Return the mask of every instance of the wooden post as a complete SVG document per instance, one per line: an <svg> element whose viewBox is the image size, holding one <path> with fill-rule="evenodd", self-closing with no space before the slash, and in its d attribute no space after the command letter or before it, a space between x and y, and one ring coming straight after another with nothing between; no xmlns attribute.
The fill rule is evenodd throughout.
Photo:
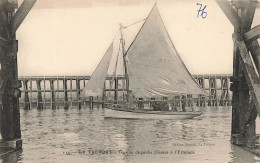
<svg viewBox="0 0 260 163"><path fill-rule="evenodd" d="M17 2L11 2L7 0L1 0L0 3L0 43L0 62L1 66L0 79L0 94L1 110L0 108L1 116L1 133L3 141L15 141L13 148L21 148L22 144L21 139L20 121L19 102L21 82L22 81L18 81L18 69L17 62L18 42L15 36L16 31L36 1L37 0L32 0L23 2L20 8L15 12L15 10L18 6Z"/></svg>
<svg viewBox="0 0 260 163"><path fill-rule="evenodd" d="M112 102L111 90L112 92L111 88L112 90L112 79L110 79L109 82L109 88L108 97L108 101L110 101L111 100Z"/></svg>
<svg viewBox="0 0 260 163"><path fill-rule="evenodd" d="M43 104L43 108L46 109L46 80L44 75L44 79L43 82L44 80L43 84L44 90L43 88L44 93L43 91L44 95Z"/></svg>
<svg viewBox="0 0 260 163"><path fill-rule="evenodd" d="M28 81L27 80L23 80L24 86L24 99L25 109L28 110L30 109L30 105L28 91Z"/></svg>
<svg viewBox="0 0 260 163"><path fill-rule="evenodd" d="M212 106L212 97L213 99L212 94L212 83L210 75L208 79L209 83L209 97L208 106Z"/></svg>
<svg viewBox="0 0 260 163"><path fill-rule="evenodd" d="M198 77L198 74L196 78L198 83L201 88L205 88L203 86L203 78L202 77ZM201 96L200 95L200 99L199 97L197 101L197 106L202 106L203 100Z"/></svg>
<svg viewBox="0 0 260 163"><path fill-rule="evenodd" d="M89 99L89 108L92 109L93 109L93 96L90 96Z"/></svg>
<svg viewBox="0 0 260 163"><path fill-rule="evenodd" d="M30 107L33 108L33 104L32 106L33 103L33 99L32 88L32 78L30 76Z"/></svg>
<svg viewBox="0 0 260 163"><path fill-rule="evenodd" d="M221 94L219 104L221 106L225 106L225 90L224 89L225 79L221 74L220 82L221 80Z"/></svg>
<svg viewBox="0 0 260 163"><path fill-rule="evenodd" d="M85 88L86 82L85 84L86 80L86 76L84 76L83 82L84 80L83 85ZM83 99L83 104L86 109L86 101L87 100Z"/></svg>
<svg viewBox="0 0 260 163"><path fill-rule="evenodd" d="M51 107L52 109L56 109L55 101L55 97L54 86L54 80L52 79L50 79L50 84L51 98Z"/></svg>
<svg viewBox="0 0 260 163"><path fill-rule="evenodd" d="M202 82L203 80L202 85L202 86L205 90L205 78L203 74ZM203 105L201 105L205 107L206 105L206 96L204 96L203 99Z"/></svg>
<svg viewBox="0 0 260 163"><path fill-rule="evenodd" d="M56 104L57 108L59 109L59 90L60 92L59 87L59 80L58 75L56 80L57 82L57 88L56 95L57 93Z"/></svg>
<svg viewBox="0 0 260 163"><path fill-rule="evenodd" d="M118 103L118 79L116 76L115 81L115 92L114 99L115 103Z"/></svg>
<svg viewBox="0 0 260 163"><path fill-rule="evenodd" d="M84 76L84 83L83 84L85 88L86 82L85 84L86 76Z"/></svg>
<svg viewBox="0 0 260 163"><path fill-rule="evenodd" d="M185 109L186 105L186 96L184 95L182 95L180 99L181 101L181 107L184 113L185 111L186 113L186 107Z"/></svg>
<svg viewBox="0 0 260 163"><path fill-rule="evenodd" d="M218 106L218 91L217 82L216 75L214 76L214 80L215 94L215 106Z"/></svg>
<svg viewBox="0 0 260 163"><path fill-rule="evenodd" d="M230 98L231 100L230 95L230 91L229 93L230 89L230 79L227 74L227 89L226 87L227 91L227 106L230 106L231 104Z"/></svg>
<svg viewBox="0 0 260 163"><path fill-rule="evenodd" d="M64 95L64 109L68 109L68 100L67 87L67 81L65 77L64 77L63 81Z"/></svg>
<svg viewBox="0 0 260 163"><path fill-rule="evenodd" d="M37 81L37 108L39 109L43 109L42 97L41 88L41 80L37 80L36 83Z"/></svg>
<svg viewBox="0 0 260 163"><path fill-rule="evenodd" d="M70 99L71 106L71 110L73 107L73 95L72 90L73 92L72 81L72 77L71 75L70 84L70 89L71 99L70 97L71 101Z"/></svg>
<svg viewBox="0 0 260 163"><path fill-rule="evenodd" d="M99 97L97 95L97 101L96 104L98 110L99 108Z"/></svg>
<svg viewBox="0 0 260 163"><path fill-rule="evenodd" d="M76 84L77 98L77 105L78 109L81 109L81 105L80 96L80 82L79 77L77 77Z"/></svg>
<svg viewBox="0 0 260 163"><path fill-rule="evenodd" d="M106 96L106 79L104 83L104 88L102 98L102 108L105 108Z"/></svg>
<svg viewBox="0 0 260 163"><path fill-rule="evenodd" d="M234 46L233 55L233 77L231 81L233 82L231 86L231 91L233 91L232 98L232 124L231 133L232 135L237 134L239 134L239 108L240 104L239 99L239 81L238 79L239 73L237 72L238 68L238 64L236 63L240 63L237 61L239 61L236 53L238 52L237 49L238 48Z"/></svg>

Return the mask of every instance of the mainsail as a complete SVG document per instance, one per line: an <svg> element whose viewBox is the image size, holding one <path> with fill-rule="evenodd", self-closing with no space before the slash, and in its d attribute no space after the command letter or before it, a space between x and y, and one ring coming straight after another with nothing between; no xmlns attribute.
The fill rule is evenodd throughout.
<svg viewBox="0 0 260 163"><path fill-rule="evenodd" d="M169 96L179 94L204 94L205 96L205 91L201 88L199 86L191 75L181 59L168 34L163 22L161 18L158 10L157 5L155 5L144 23L136 37L127 51L126 54L127 65L129 81L129 88L133 93L137 97L144 97Z"/></svg>
<svg viewBox="0 0 260 163"><path fill-rule="evenodd" d="M97 96L102 97L104 89L104 83L107 76L107 73L110 63L113 52L113 42L112 42L102 59L92 75L90 80L87 83L81 94L81 98L83 99L89 96Z"/></svg>

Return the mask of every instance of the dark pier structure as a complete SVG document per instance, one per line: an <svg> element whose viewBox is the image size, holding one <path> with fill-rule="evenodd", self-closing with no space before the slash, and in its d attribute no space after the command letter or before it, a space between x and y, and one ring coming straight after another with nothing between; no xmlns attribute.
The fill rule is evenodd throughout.
<svg viewBox="0 0 260 163"><path fill-rule="evenodd" d="M104 103L104 99L106 98L109 91L111 91L111 93L114 97L114 101L123 99L117 99L117 93L120 97L120 92L123 92L122 86L122 82L124 82L125 78L120 76L115 78L114 84L112 89L109 88L112 77L108 77L105 85L104 96L97 99L97 97L92 97L85 101L80 101L80 93L90 78L90 76L35 76L19 77L22 82L22 94L20 102L24 109L29 109L36 108L41 109L46 108L57 109L62 106L66 109L74 107L81 108L82 105L86 105L93 109L94 105L98 107ZM208 91L208 96L199 98L195 100L197 102L197 106L231 106L231 94L229 91L230 79L231 75L223 75L219 74L217 75L192 75L201 87ZM183 96L181 95L175 99L187 106L191 106L192 95ZM143 101L146 102L148 103L150 101Z"/></svg>
<svg viewBox="0 0 260 163"><path fill-rule="evenodd" d="M1 66L0 77L0 124L1 134L2 138L0 146L0 155L5 148L20 148L22 144L21 138L20 123L19 102L21 82L18 79L17 60L18 44L18 40L16 40L16 31L27 15L37 0L24 0L20 7L18 9L18 4L17 0L0 0L0 62Z"/></svg>
<svg viewBox="0 0 260 163"><path fill-rule="evenodd" d="M259 2L255 0L233 0L230 2L225 0L216 1L226 16L234 27L233 40L234 44L233 57L234 55L233 64L233 75L231 89L233 91L232 114L232 143L238 145L255 153L260 156L259 146L256 143L259 138L256 134L256 124L255 120L257 116L257 114L260 115L260 80L259 76L260 68L260 48L258 40L257 40L260 36L260 25L255 26L257 27L251 28L256 8L259 7Z"/></svg>

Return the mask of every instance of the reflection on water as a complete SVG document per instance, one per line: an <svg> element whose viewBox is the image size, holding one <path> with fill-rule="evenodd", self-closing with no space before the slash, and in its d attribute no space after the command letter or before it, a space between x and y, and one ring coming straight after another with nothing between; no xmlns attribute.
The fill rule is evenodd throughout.
<svg viewBox="0 0 260 163"><path fill-rule="evenodd" d="M159 162L233 162L237 163L252 162L258 162L260 158L255 156L236 146L230 145L231 112L231 108L223 107L217 108L202 108L203 115L194 119L173 121L167 120L135 120L113 119L104 119L104 110L76 109L62 110L45 110L39 111L35 109L27 111L21 109L21 123L23 139L23 150L10 154L0 159L4 162L73 162Z"/></svg>

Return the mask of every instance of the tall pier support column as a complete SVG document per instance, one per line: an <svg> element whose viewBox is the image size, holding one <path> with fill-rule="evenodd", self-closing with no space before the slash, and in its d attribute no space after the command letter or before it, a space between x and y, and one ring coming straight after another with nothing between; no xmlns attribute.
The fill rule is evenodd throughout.
<svg viewBox="0 0 260 163"><path fill-rule="evenodd" d="M260 25L257 26L251 29L252 24L256 7L258 2L254 0L247 1L237 0L232 0L231 4L226 0L222 0L220 1L216 1L222 10L234 27L233 42L234 42L233 61L233 81L231 89L233 91L232 104L232 143L237 145L241 145L242 147L254 149L256 145L255 121L257 114L260 115L260 81L259 77L260 49L257 39L260 35L259 36Z"/></svg>
<svg viewBox="0 0 260 163"><path fill-rule="evenodd" d="M36 1L37 0L25 0L15 14L15 10L18 6L17 1L1 0L0 3L0 61L1 65L0 80L0 105L0 109L1 117L0 115L1 127L1 133L3 141L10 147L15 148L20 148L22 145L21 138L20 121L19 102L21 82L18 80L17 57L18 46L18 42L15 37L16 31Z"/></svg>

